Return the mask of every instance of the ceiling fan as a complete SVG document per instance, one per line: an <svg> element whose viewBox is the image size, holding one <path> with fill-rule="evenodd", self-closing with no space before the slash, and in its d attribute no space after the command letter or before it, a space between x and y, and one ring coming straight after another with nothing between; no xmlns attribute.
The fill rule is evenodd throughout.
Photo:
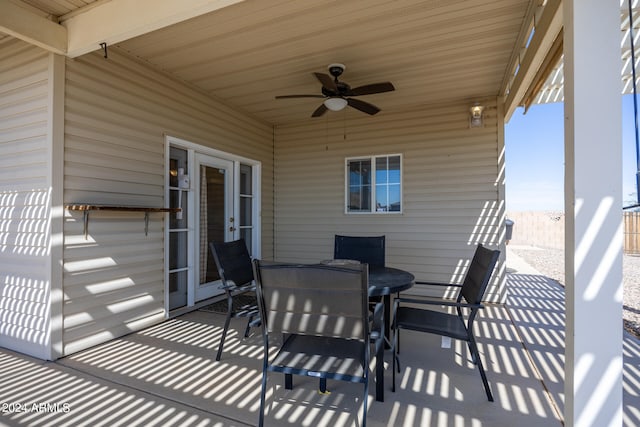
<svg viewBox="0 0 640 427"><path fill-rule="evenodd" d="M378 113L380 109L374 105L357 99L351 98L355 96L367 95L387 92L395 90L394 86L389 82L376 83L352 88L346 83L338 80L338 78L344 71L346 67L343 64L335 63L329 65L328 69L331 76L321 73L313 73L322 85L322 95L315 95L309 94L276 96L275 99L300 98L324 98L323 103L312 113L311 117L318 117L323 115L327 110L338 111L343 109L348 105L358 110L371 115Z"/></svg>

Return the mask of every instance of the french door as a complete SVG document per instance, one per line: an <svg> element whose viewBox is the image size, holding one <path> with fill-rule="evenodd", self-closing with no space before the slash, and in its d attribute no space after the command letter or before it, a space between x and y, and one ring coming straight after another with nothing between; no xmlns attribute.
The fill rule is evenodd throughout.
<svg viewBox="0 0 640 427"><path fill-rule="evenodd" d="M195 271L195 302L214 296L222 291L220 287L221 283L213 257L209 249L209 242L214 241L220 242L233 240L235 234L233 193L234 185L233 162L201 154L195 154L196 179L195 186L195 206L198 211L197 220L195 225L198 242L196 254L197 264Z"/></svg>
<svg viewBox="0 0 640 427"><path fill-rule="evenodd" d="M167 284L166 289L168 310L192 306L198 302L222 293L221 283L213 257L209 249L209 243L215 241L228 241L243 237L252 256L259 256L255 249L259 247L259 235L255 222L258 211L257 194L259 171L259 164L220 153L184 143L187 147L172 145L168 148L167 183L167 196L169 208L182 208L180 212L170 213L167 225Z"/></svg>

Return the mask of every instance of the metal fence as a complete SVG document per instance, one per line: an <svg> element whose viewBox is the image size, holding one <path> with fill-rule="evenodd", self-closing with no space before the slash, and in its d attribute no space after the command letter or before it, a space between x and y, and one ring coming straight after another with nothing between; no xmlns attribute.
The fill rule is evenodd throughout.
<svg viewBox="0 0 640 427"><path fill-rule="evenodd" d="M624 252L628 254L640 254L640 212L624 212Z"/></svg>

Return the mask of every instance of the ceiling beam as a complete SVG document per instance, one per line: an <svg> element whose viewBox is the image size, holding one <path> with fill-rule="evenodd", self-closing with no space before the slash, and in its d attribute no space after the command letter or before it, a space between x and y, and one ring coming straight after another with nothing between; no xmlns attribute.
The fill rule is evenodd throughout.
<svg viewBox="0 0 640 427"><path fill-rule="evenodd" d="M76 13L66 19L62 17L61 24L68 30L68 41L67 56L74 58L92 51L100 49L100 43L111 45L211 12L215 11L245 0L112 0L90 8L84 12Z"/></svg>
<svg viewBox="0 0 640 427"><path fill-rule="evenodd" d="M519 59L519 66L510 86L509 91L506 95L504 104L505 120L507 122L515 110L523 101L525 95L532 84L540 68L561 31L563 23L562 18L562 13L561 0L548 0L542 11L541 16L535 21L535 31L523 54Z"/></svg>
<svg viewBox="0 0 640 427"><path fill-rule="evenodd" d="M49 51L60 54L66 54L67 44L67 30L62 26L19 6L10 0L0 0L0 31L27 42L38 46Z"/></svg>

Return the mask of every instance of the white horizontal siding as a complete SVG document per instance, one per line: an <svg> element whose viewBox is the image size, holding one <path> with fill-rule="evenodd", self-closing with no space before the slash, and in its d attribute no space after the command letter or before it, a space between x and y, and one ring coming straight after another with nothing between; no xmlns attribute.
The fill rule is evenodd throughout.
<svg viewBox="0 0 640 427"><path fill-rule="evenodd" d="M51 196L47 174L49 162L47 143L48 121L48 56L45 51L10 37L0 39L0 346L9 348L43 358L48 358L50 309L50 271L48 267L50 228Z"/></svg>
<svg viewBox="0 0 640 427"><path fill-rule="evenodd" d="M413 272L418 280L456 283L461 281L477 243L482 243L490 247L503 247L502 237L504 209L500 194L499 171L499 138L496 106L491 104L485 111L485 128L468 128L468 103L459 103L423 110L369 117L350 109L340 113L328 113L324 118L276 127L276 223L276 260L296 262L313 262L332 257L334 234L361 235L386 235L386 264ZM403 212L399 214L344 214L345 157L392 154L403 154ZM499 300L502 266L498 266L498 273L487 296L491 300ZM416 287L413 292L420 293L424 291Z"/></svg>
<svg viewBox="0 0 640 427"><path fill-rule="evenodd" d="M271 127L230 108L132 59L115 49L110 49L108 61L96 52L66 63L64 201L68 204L83 203L155 207L164 207L164 148L165 134L210 147L263 162L263 199L271 204L273 131ZM161 321L164 317L164 213L150 213L148 235L144 234L144 212L90 212L87 236L85 240L82 213L66 211L64 227L64 353L68 354L106 340ZM269 206L262 206L263 254L272 257L272 214Z"/></svg>

